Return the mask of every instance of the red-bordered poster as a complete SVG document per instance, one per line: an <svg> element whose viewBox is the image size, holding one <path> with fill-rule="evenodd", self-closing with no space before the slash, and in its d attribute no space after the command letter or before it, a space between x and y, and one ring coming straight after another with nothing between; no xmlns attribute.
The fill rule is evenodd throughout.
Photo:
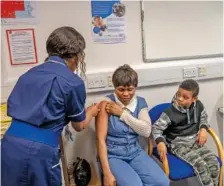
<svg viewBox="0 0 224 186"><path fill-rule="evenodd" d="M35 36L33 27L28 29L14 29L6 30L8 46L11 64L12 65L13 65L34 64L38 62L36 47Z"/></svg>

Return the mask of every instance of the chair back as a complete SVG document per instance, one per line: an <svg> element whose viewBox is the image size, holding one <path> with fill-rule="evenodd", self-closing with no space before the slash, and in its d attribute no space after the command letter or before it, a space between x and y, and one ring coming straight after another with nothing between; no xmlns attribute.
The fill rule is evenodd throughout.
<svg viewBox="0 0 224 186"><path fill-rule="evenodd" d="M154 124L159 118L162 113L163 112L171 106L171 103L161 103L163 104L159 104L155 106L151 109L149 111L149 115L151 119L152 124Z"/></svg>

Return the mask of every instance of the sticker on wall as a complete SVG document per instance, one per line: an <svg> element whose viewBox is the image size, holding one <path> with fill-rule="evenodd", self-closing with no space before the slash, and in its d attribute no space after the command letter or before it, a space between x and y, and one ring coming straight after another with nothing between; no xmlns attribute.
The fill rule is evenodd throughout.
<svg viewBox="0 0 224 186"><path fill-rule="evenodd" d="M34 64L38 62L36 48L35 38L34 29L32 28L28 29L16 29L6 30L7 39L9 52L10 57L11 65L17 65L30 64Z"/></svg>
<svg viewBox="0 0 224 186"><path fill-rule="evenodd" d="M125 18L126 8L124 4L123 4L119 1L96 1L92 0L91 2L92 14L92 33L93 41L96 43L121 43L126 42L126 25Z"/></svg>
<svg viewBox="0 0 224 186"><path fill-rule="evenodd" d="M2 9L1 14L1 23L4 24L36 24L37 22L37 8L36 3L35 1L25 0L19 0L13 1L3 0L2 2L1 0L1 5Z"/></svg>

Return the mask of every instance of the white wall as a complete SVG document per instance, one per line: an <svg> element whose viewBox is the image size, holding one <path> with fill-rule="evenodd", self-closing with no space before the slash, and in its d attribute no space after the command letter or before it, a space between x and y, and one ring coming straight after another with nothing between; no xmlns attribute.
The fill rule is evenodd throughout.
<svg viewBox="0 0 224 186"><path fill-rule="evenodd" d="M173 58L188 57L205 55L206 56L210 54L219 54L223 52L223 47L222 43L223 37L223 6L222 1L148 1L143 2L144 10L144 22L145 38L146 42L145 46L146 52L146 58L151 60Z"/></svg>
<svg viewBox="0 0 224 186"><path fill-rule="evenodd" d="M39 5L40 15L39 21L40 23L34 26L35 30L37 47L38 57L40 64L46 57L45 43L47 38L52 31L58 27L67 25L72 26L78 30L84 37L86 41L87 46L85 51L87 55L86 54L87 71L98 71L99 67L103 67L103 71L109 68L117 67L119 65L124 63L135 64L143 63L141 60L141 35L139 34L141 30L139 21L140 17L140 6L139 2L127 2L127 24L128 34L127 38L128 42L122 44L102 45L98 44L94 44L91 39L91 5L89 1L67 1L66 3L62 1L50 1L46 2L42 1L36 4ZM26 28L30 26L14 26L9 27L4 26L2 29L2 51L3 55L1 60L3 61L4 73L4 80L6 84L11 82L15 80L20 75L32 66L28 65L17 67L11 66L10 64L5 33L5 28L19 28L24 27Z"/></svg>
<svg viewBox="0 0 224 186"><path fill-rule="evenodd" d="M148 69L150 73L153 73L156 78L162 77L158 80L158 85L154 85L149 87L143 87L138 90L139 95L146 97L150 108L156 104L170 100L175 92L178 84L182 80L181 71L183 67L191 65L196 66L199 64L212 66L213 60L200 61L200 60L165 62L149 64L145 64L142 60L140 9L140 2L124 2L127 6L126 23L127 21L127 43L121 44L104 45L100 44L94 44L91 39L91 25L90 2L61 2L53 1L51 2L39 2L40 14L40 22L35 28L39 62L41 63L46 57L45 46L46 39L52 30L59 26L65 25L69 25L74 27L82 33L86 39L87 45L86 52L87 56L86 61L88 74L94 73L107 72L111 72L118 66L127 63L137 69L146 71ZM213 76L217 70L219 75L214 79L205 79L199 81L201 87L200 98L202 100L208 111L210 123L219 135L223 134L219 129L218 123L222 123L221 117L218 122L217 107L222 105L223 87L223 80L221 76L223 61L218 63L220 68L213 70ZM81 156L88 159L95 160L96 151L95 146L95 141L94 124L92 121L90 128L80 133L73 132L73 136L75 139L75 143L68 143L67 150L69 159L72 160L77 156ZM1 59L3 71L0 76L3 78L2 87L2 93L1 102L5 101L18 77L32 66L11 67L10 65L5 36L5 29L9 27L4 26L2 29L2 54ZM102 92L88 93L87 104L90 104L109 92L106 92ZM173 81L162 80L163 77L168 79L169 75L174 75L178 72L178 77ZM23 26L11 26L11 28L23 28ZM214 145L209 144L209 146L214 150ZM178 71L171 71L175 68ZM165 85L163 83L172 83ZM80 16L81 12L83 16Z"/></svg>

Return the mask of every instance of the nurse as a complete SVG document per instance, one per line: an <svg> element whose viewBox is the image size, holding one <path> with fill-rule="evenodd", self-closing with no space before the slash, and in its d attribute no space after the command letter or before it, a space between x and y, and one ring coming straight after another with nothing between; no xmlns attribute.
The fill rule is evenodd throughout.
<svg viewBox="0 0 224 186"><path fill-rule="evenodd" d="M98 104L92 105L85 109L86 92L83 80L73 72L81 68L81 73L85 74L85 65L84 58L85 40L81 34L71 27L60 27L53 31L47 40L46 45L48 56L44 63L31 69L20 77L8 99L8 115L13 118L11 125L4 136L1 143L1 185L8 186L61 186L61 173L59 163L60 158L58 145L60 136L64 126L70 122L73 128L77 131L81 131L88 126L92 118L99 113Z"/></svg>

